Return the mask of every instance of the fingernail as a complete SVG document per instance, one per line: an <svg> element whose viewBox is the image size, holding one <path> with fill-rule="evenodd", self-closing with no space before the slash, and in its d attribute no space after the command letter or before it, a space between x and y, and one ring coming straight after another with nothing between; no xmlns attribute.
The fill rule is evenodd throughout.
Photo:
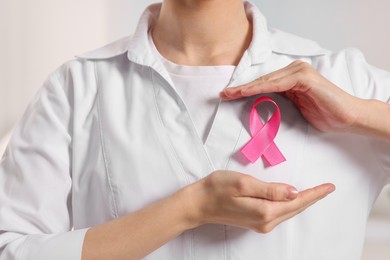
<svg viewBox="0 0 390 260"><path fill-rule="evenodd" d="M332 185L329 189L328 187L327 194L329 194L335 191L335 189L336 189L334 185Z"/></svg>
<svg viewBox="0 0 390 260"><path fill-rule="evenodd" d="M226 93L223 91L222 90L219 94L220 97L227 97Z"/></svg>
<svg viewBox="0 0 390 260"><path fill-rule="evenodd" d="M288 187L290 188L287 188L288 192L287 199L295 199L298 195L299 191L292 187Z"/></svg>
<svg viewBox="0 0 390 260"><path fill-rule="evenodd" d="M231 92L233 91L229 88L227 88L223 90L223 93L227 96L229 96L229 92Z"/></svg>
<svg viewBox="0 0 390 260"><path fill-rule="evenodd" d="M240 96L240 92L235 91L234 89L229 88L224 90L222 91L224 92L220 92L228 98L235 98Z"/></svg>

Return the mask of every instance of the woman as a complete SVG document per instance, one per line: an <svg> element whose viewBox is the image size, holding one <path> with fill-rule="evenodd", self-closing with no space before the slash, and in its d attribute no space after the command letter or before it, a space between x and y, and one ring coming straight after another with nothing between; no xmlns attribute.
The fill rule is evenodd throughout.
<svg viewBox="0 0 390 260"><path fill-rule="evenodd" d="M390 120L388 116L390 91L384 84L390 82L390 75L366 65L360 54L353 50L332 54L312 42L275 30L268 31L264 18L254 6L240 0L166 0L161 4L150 6L145 12L134 35L68 62L51 75L16 130L0 166L0 202L2 206L0 213L0 259L293 259L357 259L360 255L366 218L372 204L383 185L389 181L389 145L382 140L390 140ZM275 143L288 161L269 168L261 159L250 165L238 151L251 139L247 119L253 101L265 92L279 105L283 117ZM335 190L335 183L338 192L298 216L294 216ZM340 88L321 76L317 71L336 83Z"/></svg>

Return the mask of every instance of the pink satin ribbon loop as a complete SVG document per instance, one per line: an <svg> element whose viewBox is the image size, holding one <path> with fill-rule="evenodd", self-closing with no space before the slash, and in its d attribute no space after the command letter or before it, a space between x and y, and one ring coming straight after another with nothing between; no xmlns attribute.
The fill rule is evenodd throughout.
<svg viewBox="0 0 390 260"><path fill-rule="evenodd" d="M264 96L257 99L254 103L251 110L250 115L249 125L252 138L240 151L250 162L254 163L261 155L269 165L273 166L285 161L286 160L274 142L274 140L278 132L281 120L280 110L276 103L269 97ZM257 106L264 102L271 102L275 106L275 110L273 114L269 120L264 124L261 120L256 109Z"/></svg>

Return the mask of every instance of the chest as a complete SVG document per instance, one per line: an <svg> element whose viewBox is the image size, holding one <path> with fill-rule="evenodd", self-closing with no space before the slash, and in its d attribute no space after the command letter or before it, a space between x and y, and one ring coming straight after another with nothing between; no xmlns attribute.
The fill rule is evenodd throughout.
<svg viewBox="0 0 390 260"><path fill-rule="evenodd" d="M377 167L368 143L365 139L351 136L320 133L308 125L294 105L280 94L270 94L281 110L282 120L275 142L288 161L273 167L268 167L261 158L254 163L248 162L239 151L251 138L249 128L249 113L255 97L231 102L220 102L212 122L209 134L204 142L197 133L186 104L167 80L153 70L134 67L119 76L115 73L100 80L96 95L88 106L80 106L80 109L89 110L85 117L75 122L73 179L74 181L73 202L75 214L81 216L79 226L85 226L100 223L136 210L168 196L177 190L206 176L215 170L223 169L236 171L251 175L264 181L289 183L302 190L326 182L333 182L339 188L329 209L321 208L319 212L327 211L343 206L341 201L346 201L352 196L359 197L359 201L365 201L367 211L380 188L381 178L373 173ZM247 82L270 71L273 67L264 67L263 69L249 70L233 80L232 85ZM260 115L265 118L273 111L264 106ZM351 212L362 208L358 205L351 205Z"/></svg>

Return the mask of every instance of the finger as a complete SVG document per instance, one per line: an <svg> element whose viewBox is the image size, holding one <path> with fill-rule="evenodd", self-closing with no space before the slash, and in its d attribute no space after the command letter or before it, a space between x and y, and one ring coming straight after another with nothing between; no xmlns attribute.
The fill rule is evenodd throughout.
<svg viewBox="0 0 390 260"><path fill-rule="evenodd" d="M296 201L290 203L291 207L290 209L287 209L287 211L294 211L300 212L322 199L335 190L335 185L334 185L330 183L326 183L300 192Z"/></svg>
<svg viewBox="0 0 390 260"><path fill-rule="evenodd" d="M300 79L298 74L291 74L284 77L276 79L275 80L257 84L252 87L241 90L241 96L244 97L267 93L282 93L288 91L292 89L298 85Z"/></svg>
<svg viewBox="0 0 390 260"><path fill-rule="evenodd" d="M238 99L243 97L240 89L226 88L219 94L221 99L226 101Z"/></svg>
<svg viewBox="0 0 390 260"><path fill-rule="evenodd" d="M255 178L249 176L242 180L239 185L240 185L239 189L241 192L240 196L244 196L249 197L264 199L272 201L286 201L295 199L298 195L298 192L296 188L290 185L281 183L267 183L260 181Z"/></svg>
<svg viewBox="0 0 390 260"><path fill-rule="evenodd" d="M226 100L226 101L235 99L237 99L233 97L233 98L226 95L227 94L223 91L219 93L219 95L222 100Z"/></svg>
<svg viewBox="0 0 390 260"><path fill-rule="evenodd" d="M262 76L255 80L249 83L234 87L229 89L235 89L239 90L250 88L260 84L270 82L275 80L281 78L294 74L300 70L302 66L299 65L303 63L304 62L298 61L294 61L296 62L293 62L287 66L275 71Z"/></svg>
<svg viewBox="0 0 390 260"><path fill-rule="evenodd" d="M335 190L335 185L327 183L306 190L299 193L297 198L293 201L289 202L289 204L286 208L286 205L279 204L279 208L276 212L275 215L280 217L276 217L275 220L281 222L294 216L298 214L306 209L315 203L324 198Z"/></svg>
<svg viewBox="0 0 390 260"><path fill-rule="evenodd" d="M265 219L270 221L269 222L261 226L261 232L264 233L270 232L272 229L281 223L295 216L303 211L320 200L324 198L335 190L335 186L332 184L324 184L319 186L309 189L299 193L298 197L294 201L288 202L280 202L278 208L280 209L274 209L276 210ZM286 203L291 204L286 208Z"/></svg>
<svg viewBox="0 0 390 260"><path fill-rule="evenodd" d="M236 98L245 97L242 95L242 91L248 89L261 85L265 83L271 82L278 79L294 74L300 70L301 68L300 64L303 63L300 61L296 61L283 68L273 72L265 75L249 83L234 87L226 88L220 95L222 99L227 100L238 99ZM277 92L275 91L268 91L271 92ZM262 93L266 93L265 91Z"/></svg>

